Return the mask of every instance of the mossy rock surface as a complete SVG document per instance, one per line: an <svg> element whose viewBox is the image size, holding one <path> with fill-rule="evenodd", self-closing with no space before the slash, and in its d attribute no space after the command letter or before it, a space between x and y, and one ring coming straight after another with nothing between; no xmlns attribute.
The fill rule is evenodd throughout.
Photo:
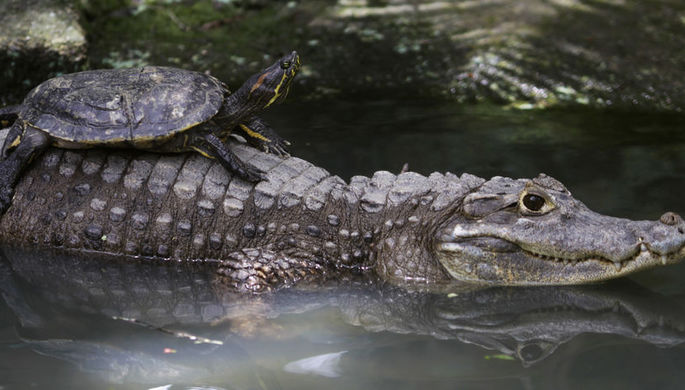
<svg viewBox="0 0 685 390"><path fill-rule="evenodd" d="M85 33L79 22L79 15L71 2L56 0L5 0L0 2L0 23L2 30L0 37L0 61L3 65L0 75L0 103L6 104L19 101L31 87L56 74L80 69L86 58L86 40Z"/></svg>
<svg viewBox="0 0 685 390"><path fill-rule="evenodd" d="M315 99L328 96L405 97L415 98L440 96L458 101L490 101L523 109L573 106L679 112L685 108L685 3L668 0L644 2L624 0L498 0L476 1L356 0L301 1L249 0L79 0L76 4L89 40L88 55L91 67L124 67L148 64L167 65L208 72L235 86L282 54L296 49L305 61L293 95L294 99ZM81 52L72 52L70 59L78 59Z"/></svg>

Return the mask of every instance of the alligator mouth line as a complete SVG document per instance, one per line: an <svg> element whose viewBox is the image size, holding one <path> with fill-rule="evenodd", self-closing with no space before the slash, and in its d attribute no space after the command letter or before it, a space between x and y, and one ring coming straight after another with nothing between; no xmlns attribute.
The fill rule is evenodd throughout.
<svg viewBox="0 0 685 390"><path fill-rule="evenodd" d="M573 266L591 261L613 266L618 273L632 263L636 262L639 257L646 255L652 257L660 256L658 254L650 250L646 243L639 242L639 250L629 257L619 261L615 261L599 255L593 255L582 258L568 258L538 253L524 248L518 244L510 242L521 250L524 254L544 261L562 263L566 266L570 265ZM667 265L668 261L668 255L662 253L660 260L662 265ZM442 244L442 250L454 251L445 244L456 243L454 242L446 242ZM493 238L502 239L497 237L490 237ZM463 238L470 238L468 237L460 237Z"/></svg>
<svg viewBox="0 0 685 390"><path fill-rule="evenodd" d="M531 256L542 260L549 261L559 262L565 265L571 265L575 266L579 263L590 261L594 261L606 264L613 265L616 271L619 272L625 267L634 262L641 256L644 254L654 257L658 255L650 250L645 243L640 243L639 250L630 257L619 261L615 261L601 256L590 256L578 259L573 259L551 256L530 251L519 246L523 252ZM667 255L660 255L660 260L662 265L667 265L668 259Z"/></svg>
<svg viewBox="0 0 685 390"><path fill-rule="evenodd" d="M551 261L564 264L566 266L570 265L575 266L581 263L587 263L585 262L593 261L609 265L613 265L616 271L619 272L631 262L632 262L641 254L639 253L627 259L619 261L615 261L599 256L589 256L584 258L576 259L563 258L545 255L529 251L521 248L522 252L531 257L537 258L546 261Z"/></svg>

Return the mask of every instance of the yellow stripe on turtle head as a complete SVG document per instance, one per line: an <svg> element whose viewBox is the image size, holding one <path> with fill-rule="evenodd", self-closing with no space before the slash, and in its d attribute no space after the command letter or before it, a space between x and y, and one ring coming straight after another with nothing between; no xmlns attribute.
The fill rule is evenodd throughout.
<svg viewBox="0 0 685 390"><path fill-rule="evenodd" d="M278 99L281 94L280 90L288 76L287 72L284 72L281 79L279 83L276 87L274 91L274 95L265 106L265 108L270 106L272 104Z"/></svg>

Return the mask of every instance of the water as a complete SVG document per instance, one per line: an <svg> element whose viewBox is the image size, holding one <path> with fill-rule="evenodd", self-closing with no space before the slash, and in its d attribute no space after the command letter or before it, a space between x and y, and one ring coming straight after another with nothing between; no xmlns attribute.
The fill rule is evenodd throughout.
<svg viewBox="0 0 685 390"><path fill-rule="evenodd" d="M288 290L257 296L239 296L223 290L207 273L188 265L128 264L95 258L15 251L4 247L0 275L0 388L121 388L126 389L203 387L226 389L413 389L417 388L452 389L642 388L679 389L685 381L685 304L685 264L645 272L620 281L593 286L557 288L505 288L465 292L452 296L414 292L364 279L333 285ZM513 111L487 106L460 106L438 101L326 101L315 103L286 103L263 115L293 144L292 152L345 178L382 169L398 172L404 163L422 174L436 171L467 172L481 176L532 177L542 171L557 178L592 209L607 214L638 219L657 219L666 209L685 214L681 195L685 189L685 136L682 132L682 116L566 111L537 112Z"/></svg>

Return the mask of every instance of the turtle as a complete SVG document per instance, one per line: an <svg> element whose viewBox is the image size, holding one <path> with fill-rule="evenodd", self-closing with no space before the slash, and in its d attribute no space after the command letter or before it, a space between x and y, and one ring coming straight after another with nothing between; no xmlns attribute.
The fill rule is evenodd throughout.
<svg viewBox="0 0 685 390"><path fill-rule="evenodd" d="M229 171L250 182L257 182L265 178L263 172L242 162L227 146L227 138L234 131L241 133L250 145L284 156L289 143L279 136L269 125L253 114L284 99L301 64L298 53L293 51L262 71L253 75L234 93L223 82L207 74L170 67L152 66L133 68L92 70L62 75L45 81L29 92L22 104L0 109L3 126L11 124L0 155L0 213L4 212L11 202L16 182L24 168L51 145L64 148L77 149L96 147L110 147L131 148L163 153L194 151L207 157L216 159Z"/></svg>

